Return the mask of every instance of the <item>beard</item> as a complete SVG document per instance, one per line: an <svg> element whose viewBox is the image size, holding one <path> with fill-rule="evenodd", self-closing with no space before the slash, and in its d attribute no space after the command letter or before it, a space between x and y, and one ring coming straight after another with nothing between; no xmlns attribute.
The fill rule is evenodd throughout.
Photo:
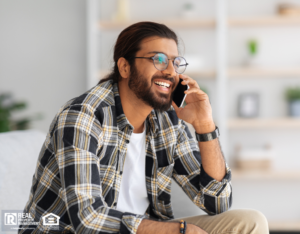
<svg viewBox="0 0 300 234"><path fill-rule="evenodd" d="M148 79L137 71L137 69L135 65L133 65L132 68L128 83L129 88L134 92L134 94L146 104L152 107L153 107L153 109L161 111L165 111L169 109L172 103L174 91L173 89L175 84L175 80L173 77L159 76L154 76L151 78L151 82L152 83L148 84ZM159 78L167 80L172 82L174 84L169 87L173 90L172 92L167 94L165 93L155 93L155 91L151 90L153 84L154 85L153 79Z"/></svg>

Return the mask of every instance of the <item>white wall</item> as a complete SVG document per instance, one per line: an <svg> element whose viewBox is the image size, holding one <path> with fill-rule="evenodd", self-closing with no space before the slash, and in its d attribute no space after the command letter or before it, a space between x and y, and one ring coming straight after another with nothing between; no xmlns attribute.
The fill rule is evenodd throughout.
<svg viewBox="0 0 300 234"><path fill-rule="evenodd" d="M32 127L47 132L52 119L58 110L60 106L70 99L83 93L86 89L86 6L84 0L47 0L43 1L35 0L0 0L0 92L12 92L17 100L26 100L30 107L25 111L20 112L18 115L25 116L40 112L44 115L44 120L33 122Z"/></svg>

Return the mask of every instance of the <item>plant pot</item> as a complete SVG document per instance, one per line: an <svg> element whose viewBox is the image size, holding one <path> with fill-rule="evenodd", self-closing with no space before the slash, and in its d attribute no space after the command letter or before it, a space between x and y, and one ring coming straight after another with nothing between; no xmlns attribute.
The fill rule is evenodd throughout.
<svg viewBox="0 0 300 234"><path fill-rule="evenodd" d="M289 101L289 112L290 116L295 117L300 117L300 98L299 100L295 100Z"/></svg>

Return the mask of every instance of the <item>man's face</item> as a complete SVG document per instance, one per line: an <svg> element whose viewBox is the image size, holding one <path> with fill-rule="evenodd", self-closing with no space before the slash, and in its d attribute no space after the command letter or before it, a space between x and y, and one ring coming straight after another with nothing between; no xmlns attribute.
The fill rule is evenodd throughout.
<svg viewBox="0 0 300 234"><path fill-rule="evenodd" d="M146 104L157 110L165 111L170 108L172 103L173 91L174 91L179 79L178 74L175 72L172 61L170 61L166 70L162 71L157 70L153 64L153 60L147 59L141 59L137 58L134 65L131 69L131 73L129 79L128 85L130 89L134 92L134 94ZM163 53L167 55L169 59L174 59L178 54L177 44L174 40L170 39L155 37L145 38L141 43L141 50L137 51L136 57L150 57L154 56L157 52Z"/></svg>

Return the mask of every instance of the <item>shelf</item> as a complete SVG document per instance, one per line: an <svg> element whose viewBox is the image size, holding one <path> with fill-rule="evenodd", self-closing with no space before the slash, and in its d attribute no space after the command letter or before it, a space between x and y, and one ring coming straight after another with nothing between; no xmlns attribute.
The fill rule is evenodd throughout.
<svg viewBox="0 0 300 234"><path fill-rule="evenodd" d="M250 179L253 180L257 180L268 179L266 180L273 179L279 180L283 179L296 180L300 180L300 171L293 170L289 171L276 171L272 170L260 171L259 170L255 171L248 171L244 170L232 169L232 179L235 180L235 179L240 180Z"/></svg>
<svg viewBox="0 0 300 234"><path fill-rule="evenodd" d="M266 68L246 67L237 67L235 68L229 68L228 71L228 77L233 78L253 77L253 78L257 77L261 78L262 77L267 77L271 78L276 77L280 77L289 76L287 77L295 76L299 76L300 78L300 69L298 68Z"/></svg>
<svg viewBox="0 0 300 234"><path fill-rule="evenodd" d="M300 26L300 17L279 16L275 16L257 17L252 17L230 18L228 20L228 27L254 26L294 26L292 25ZM213 19L205 19L183 20L184 19L174 20L171 19L167 20L154 20L157 22L165 24L170 27L179 28L214 28L216 25L216 21ZM139 19L134 21L127 21L123 22L113 21L99 21L98 25L100 29L121 29L126 27L134 23L139 22Z"/></svg>
<svg viewBox="0 0 300 234"><path fill-rule="evenodd" d="M228 128L231 129L258 129L279 128L300 128L300 118L291 118L287 117L285 118L263 118L265 119L260 118L246 119L241 118L231 119L228 122Z"/></svg>
<svg viewBox="0 0 300 234"><path fill-rule="evenodd" d="M159 21L161 20L155 20L155 22L162 23L168 25L169 27L180 28L214 28L216 23L215 24L215 20L211 19L198 19L196 20L165 20ZM125 28L128 26L137 22L140 22L137 20L135 21L127 21L123 22L111 21L100 21L98 25L100 29L107 29L105 30L112 29L120 29Z"/></svg>
<svg viewBox="0 0 300 234"><path fill-rule="evenodd" d="M250 17L234 18L230 18L228 22L228 26L231 27L251 26L291 26L295 25L300 26L300 17L278 16L274 15L276 16L258 17Z"/></svg>
<svg viewBox="0 0 300 234"><path fill-rule="evenodd" d="M250 77L253 78L268 78L289 77L300 77L300 69L298 68L267 68L245 67L231 67L233 68L228 68L227 72L228 78L232 78L236 79L237 78L241 79ZM199 78L215 78L216 76L216 71L214 70L202 70L204 71L196 72L188 72L187 70L186 74L192 77Z"/></svg>
<svg viewBox="0 0 300 234"><path fill-rule="evenodd" d="M198 78L213 79L216 77L216 72L217 71L213 70L205 69L207 70L203 70L198 72L189 72L183 73L193 78Z"/></svg>

